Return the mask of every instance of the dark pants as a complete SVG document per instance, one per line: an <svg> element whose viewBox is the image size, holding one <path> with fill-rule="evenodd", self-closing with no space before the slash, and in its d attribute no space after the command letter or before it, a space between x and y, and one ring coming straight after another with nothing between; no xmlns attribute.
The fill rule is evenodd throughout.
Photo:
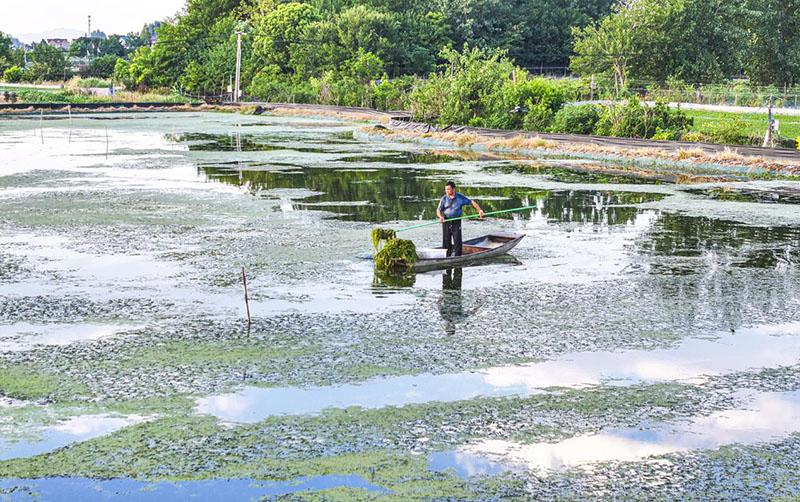
<svg viewBox="0 0 800 502"><path fill-rule="evenodd" d="M462 244L461 221L453 221L447 222L442 225L443 231L443 246L447 251L447 256L462 256Z"/></svg>

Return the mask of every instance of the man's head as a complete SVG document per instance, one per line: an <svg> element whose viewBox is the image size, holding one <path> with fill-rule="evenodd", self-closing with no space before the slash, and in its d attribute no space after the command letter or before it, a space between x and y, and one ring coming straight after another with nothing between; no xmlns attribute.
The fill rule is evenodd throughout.
<svg viewBox="0 0 800 502"><path fill-rule="evenodd" d="M456 186L454 182L449 180L446 184L445 189L446 194L450 197L453 197L455 193Z"/></svg>

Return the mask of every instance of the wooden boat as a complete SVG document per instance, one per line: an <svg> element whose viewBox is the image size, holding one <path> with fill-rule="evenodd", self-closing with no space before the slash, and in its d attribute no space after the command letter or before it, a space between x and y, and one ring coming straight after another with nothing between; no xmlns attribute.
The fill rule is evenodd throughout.
<svg viewBox="0 0 800 502"><path fill-rule="evenodd" d="M463 241L462 255L446 257L446 248L437 248L417 249L418 260L413 266L413 271L417 272L466 266L507 253L512 249L523 239L524 235L501 233L494 233Z"/></svg>

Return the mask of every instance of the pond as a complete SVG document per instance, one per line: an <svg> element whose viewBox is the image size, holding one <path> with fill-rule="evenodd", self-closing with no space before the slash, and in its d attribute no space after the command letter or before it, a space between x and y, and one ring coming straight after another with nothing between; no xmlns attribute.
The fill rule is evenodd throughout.
<svg viewBox="0 0 800 502"><path fill-rule="evenodd" d="M624 174L625 167L567 158L509 158L413 143L366 143L354 138L355 124L333 119L203 113L151 113L39 118L3 118L0 131L0 495L24 501L35 493L54 499L90 494L99 499L226 498L329 495L347 498L653 498L764 498L800 495L800 410L800 214L795 201L800 183L787 180L708 184L686 187ZM465 239L497 231L526 236L511 254L478 266L393 277L374 274L370 233L375 225L399 229L430 220L448 179L488 210L528 209L463 224ZM424 248L438 245L441 230L435 225L402 233ZM241 270L247 277L252 323L246 326Z"/></svg>

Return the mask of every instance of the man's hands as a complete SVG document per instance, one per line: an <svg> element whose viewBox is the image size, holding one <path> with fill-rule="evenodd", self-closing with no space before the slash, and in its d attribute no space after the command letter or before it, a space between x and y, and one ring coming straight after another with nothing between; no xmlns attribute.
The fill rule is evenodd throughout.
<svg viewBox="0 0 800 502"><path fill-rule="evenodd" d="M445 223L445 219L444 216L440 215L439 215L438 219L441 224Z"/></svg>
<svg viewBox="0 0 800 502"><path fill-rule="evenodd" d="M479 219L483 219L485 215L484 211L481 209L478 210L479 218Z"/></svg>

